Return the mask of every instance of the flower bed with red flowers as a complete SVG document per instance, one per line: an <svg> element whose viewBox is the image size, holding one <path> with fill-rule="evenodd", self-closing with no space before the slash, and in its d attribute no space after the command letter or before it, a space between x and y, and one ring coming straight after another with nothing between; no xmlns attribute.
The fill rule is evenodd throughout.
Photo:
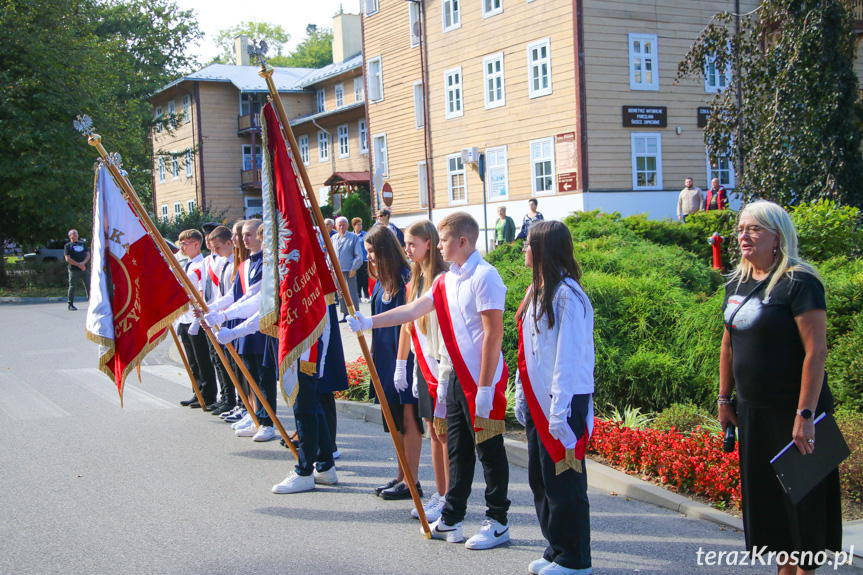
<svg viewBox="0 0 863 575"><path fill-rule="evenodd" d="M613 465L629 473L637 473L658 479L661 483L669 485L681 493L692 493L703 496L713 501L731 503L739 507L740 499L739 452L724 453L722 435L700 429L688 434L680 433L673 429L667 431L627 428L619 422L596 419L588 450L599 455Z"/></svg>
<svg viewBox="0 0 863 575"><path fill-rule="evenodd" d="M335 397L339 399L366 402L370 402L369 397L369 386L370 376L367 365L364 358L360 357L356 361L347 363L346 364L349 388L346 390L336 392Z"/></svg>

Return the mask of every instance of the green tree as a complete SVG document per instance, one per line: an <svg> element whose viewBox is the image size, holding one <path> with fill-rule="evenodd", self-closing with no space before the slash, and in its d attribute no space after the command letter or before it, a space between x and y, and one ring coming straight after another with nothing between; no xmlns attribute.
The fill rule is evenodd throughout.
<svg viewBox="0 0 863 575"><path fill-rule="evenodd" d="M306 29L306 36L292 53L282 58L271 58L270 63L274 66L309 68L321 68L332 63L332 45L333 37L331 29L319 28L313 24L309 24Z"/></svg>
<svg viewBox="0 0 863 575"><path fill-rule="evenodd" d="M181 11L172 0L101 1L97 0L0 0L0 51L4 59L0 71L0 174L0 243L6 239L31 244L64 236L69 228L78 227L85 238L92 221L93 164L97 154L71 126L77 114L90 114L109 151L121 152L132 183L146 204L152 177L151 148L148 137L154 118L148 95L193 63L184 53L185 46L201 37L191 11ZM0 283L5 282L5 269L0 258Z"/></svg>
<svg viewBox="0 0 863 575"><path fill-rule="evenodd" d="M268 48L268 53L271 58L284 58L283 52L291 37L289 33L280 25L264 22L244 21L234 26L218 30L214 42L222 50L212 63L235 64L235 50L234 41L237 36L244 34L257 41L266 41Z"/></svg>
<svg viewBox="0 0 863 575"><path fill-rule="evenodd" d="M739 188L745 198L762 197L788 206L825 198L841 203L863 206L863 192L860 188L863 172L860 144L858 81L854 72L855 40L849 0L764 0L756 12L740 18L739 31L735 31L735 15L728 12L716 14L679 65L678 79L703 76L708 66L715 66L720 75L732 69L730 85L713 99L704 138L714 163L721 154L736 159Z"/></svg>

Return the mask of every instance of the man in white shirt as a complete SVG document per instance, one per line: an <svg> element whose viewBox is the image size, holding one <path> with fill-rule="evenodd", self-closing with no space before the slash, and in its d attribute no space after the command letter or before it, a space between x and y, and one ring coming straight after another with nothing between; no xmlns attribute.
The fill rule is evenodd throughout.
<svg viewBox="0 0 863 575"><path fill-rule="evenodd" d="M704 201L703 193L701 189L694 186L693 178L689 177L685 179L685 186L679 194L677 205L677 219L685 223L687 215L700 211L702 208Z"/></svg>

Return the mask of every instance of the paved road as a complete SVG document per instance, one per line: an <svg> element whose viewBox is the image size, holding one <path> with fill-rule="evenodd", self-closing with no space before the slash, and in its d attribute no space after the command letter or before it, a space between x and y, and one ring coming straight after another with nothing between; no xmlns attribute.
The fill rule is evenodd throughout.
<svg viewBox="0 0 863 575"><path fill-rule="evenodd" d="M394 475L394 450L379 426L345 418L340 421L339 446L344 456L338 463L340 485L297 495L272 495L270 487L284 478L292 466L290 453L275 442L256 444L248 438L236 438L219 418L177 405L192 394L184 375L167 357L165 343L150 356L142 370L142 384L135 378L128 381L122 410L111 382L95 370L96 347L83 336L84 312L67 312L64 304L0 305L0 520L0 574L241 574L324 573L427 574L522 574L543 548L524 468L511 468L512 541L507 547L481 552L421 537L418 522L409 518L410 502L386 502L370 494L371 488ZM742 549L742 534L648 505L591 489L595 573L608 574L775 573L775 567L699 567L696 562L697 549L727 551ZM479 527L483 512L475 492L465 525L467 537ZM427 449L419 473L425 485L433 485ZM293 420L281 404L278 411L287 429L293 429Z"/></svg>

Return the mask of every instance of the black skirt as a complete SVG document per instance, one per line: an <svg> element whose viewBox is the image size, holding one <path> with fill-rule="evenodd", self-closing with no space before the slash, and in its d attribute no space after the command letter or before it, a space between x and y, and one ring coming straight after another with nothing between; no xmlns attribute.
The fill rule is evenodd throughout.
<svg viewBox="0 0 863 575"><path fill-rule="evenodd" d="M426 419L433 419L433 402L429 391L428 386L420 369L417 360L417 365L415 373L418 389L418 407L419 417Z"/></svg>
<svg viewBox="0 0 863 575"><path fill-rule="evenodd" d="M792 432L796 414L794 408L756 408L738 405L741 486L744 528L747 550L766 547L768 551L804 552L809 550L814 555L823 550L841 550L842 534L841 498L838 468L829 475L795 506L785 493L770 463L771 459L792 440ZM800 567L813 570L817 565L804 563Z"/></svg>

